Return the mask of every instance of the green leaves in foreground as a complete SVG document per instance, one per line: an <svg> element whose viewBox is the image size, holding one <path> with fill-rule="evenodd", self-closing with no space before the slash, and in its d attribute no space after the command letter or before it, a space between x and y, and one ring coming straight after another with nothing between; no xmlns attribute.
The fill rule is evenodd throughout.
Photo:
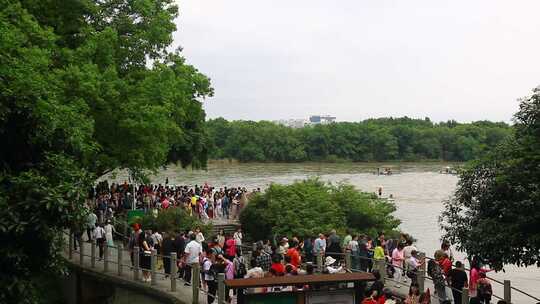
<svg viewBox="0 0 540 304"><path fill-rule="evenodd" d="M493 268L499 270L506 264L514 264L524 266L533 265L540 266L540 89L534 89L531 95L521 99L520 109L515 115L515 136L497 148L487 156L471 164L461 173L455 196L445 203L445 208L440 218L440 223L445 238L456 244L458 249L466 252L471 256L480 257Z"/></svg>
<svg viewBox="0 0 540 304"><path fill-rule="evenodd" d="M302 180L289 185L272 184L264 194L260 194L252 198L247 206L240 215L240 220L247 233L255 240L269 238L274 235L301 236L299 237L316 236L320 233L328 233L332 228L342 232L349 227L353 231L373 234L382 231L389 231L398 227L400 221L391 215L395 208L394 204L379 199L373 194L358 191L352 186L347 184L333 185L325 183L317 179Z"/></svg>

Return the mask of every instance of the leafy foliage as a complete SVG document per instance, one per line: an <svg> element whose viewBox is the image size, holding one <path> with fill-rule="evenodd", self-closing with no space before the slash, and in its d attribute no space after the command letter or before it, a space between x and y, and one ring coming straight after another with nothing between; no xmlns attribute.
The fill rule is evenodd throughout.
<svg viewBox="0 0 540 304"><path fill-rule="evenodd" d="M333 185L324 183L317 179L302 180L289 185L272 184L265 192L252 198L240 215L240 221L246 232L254 239L264 239L275 235L314 236L322 232L326 233L333 229L343 232L347 228L360 232L374 234L379 231L389 231L394 229L399 225L399 221L390 214L395 211L395 206L391 203L377 198L375 194L360 192L352 186L347 184Z"/></svg>
<svg viewBox="0 0 540 304"><path fill-rule="evenodd" d="M185 62L178 51L169 52L177 9L172 0L99 1L59 0L46 1L26 0L0 0L0 166L0 238L4 244L1 250L0 303L34 303L40 300L34 293L32 278L51 272L62 272L62 260L59 254L64 230L78 224L85 216L84 200L88 188L98 176L118 168L126 168L138 176L144 176L145 170L155 170L169 162L179 162L183 165L205 166L206 158L206 133L201 99L213 94L209 79Z"/></svg>
<svg viewBox="0 0 540 304"><path fill-rule="evenodd" d="M460 175L460 179L455 196L445 203L445 209L440 219L441 226L445 233L445 238L458 245L458 249L466 251L470 256L479 256L496 269L502 269L504 264L535 265L540 266L540 89L535 89L530 95L520 100L520 109L515 115L515 136L505 142L487 156L471 164Z"/></svg>
<svg viewBox="0 0 540 304"><path fill-rule="evenodd" d="M504 123L496 123L484 121L467 124L459 124L453 121L445 123L435 124L428 120L404 118L393 118L371 119L356 123L343 122L326 125L318 125L295 129L265 121L258 122L246 121L227 121L221 118L208 121L210 157L217 159L230 158L242 161L274 161L285 162L350 160L348 161L425 160L465 161L481 156L509 136L511 132L510 127Z"/></svg>
<svg viewBox="0 0 540 304"><path fill-rule="evenodd" d="M156 217L150 213L147 214L141 218L134 219L133 223L140 223L143 229L150 229L154 231L167 232L172 233L195 229L196 227L200 228L202 232L206 234L212 230L212 224L206 224L194 216L190 216L184 209L176 207L178 208L171 208L160 211Z"/></svg>

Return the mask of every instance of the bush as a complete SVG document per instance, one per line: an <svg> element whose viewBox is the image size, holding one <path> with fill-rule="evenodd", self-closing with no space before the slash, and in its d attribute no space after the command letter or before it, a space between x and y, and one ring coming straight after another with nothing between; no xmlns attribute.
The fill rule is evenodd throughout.
<svg viewBox="0 0 540 304"><path fill-rule="evenodd" d="M196 217L189 215L184 209L176 207L178 208L172 208L160 210L156 218L151 212L146 214L142 217L137 217L132 221L141 224L143 230L146 229L156 230L162 232L178 232L188 230L192 230L196 227L200 227L202 232L206 235L212 231L212 224L206 224Z"/></svg>
<svg viewBox="0 0 540 304"><path fill-rule="evenodd" d="M348 228L357 233L375 234L380 231L391 231L396 229L400 222L390 214L396 210L394 204L380 199L374 194L359 191L351 185L345 184L334 185L322 182L318 179L310 179L287 185L272 184L265 193L254 196L240 215L240 220L243 228L251 238L257 240L270 238L274 235L293 235L301 237L314 236L321 232L326 233L333 229L342 233Z"/></svg>

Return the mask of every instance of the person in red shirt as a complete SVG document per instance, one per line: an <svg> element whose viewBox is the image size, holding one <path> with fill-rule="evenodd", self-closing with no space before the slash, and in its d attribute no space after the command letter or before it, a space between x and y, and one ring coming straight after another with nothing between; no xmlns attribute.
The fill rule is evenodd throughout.
<svg viewBox="0 0 540 304"><path fill-rule="evenodd" d="M439 253L439 255L440 256L436 257L438 262L445 277L447 277L449 273L452 268L452 263L447 254L443 252L438 250L436 253Z"/></svg>
<svg viewBox="0 0 540 304"><path fill-rule="evenodd" d="M299 243L294 241L293 242L291 248L289 248L286 254L286 255L290 257L290 263L296 268L298 268L300 266L301 262L301 258L299 250Z"/></svg>
<svg viewBox="0 0 540 304"><path fill-rule="evenodd" d="M278 255L274 255L272 258L272 264L270 268L270 272L274 275L277 276L283 276L285 273L285 266L281 261L281 257Z"/></svg>

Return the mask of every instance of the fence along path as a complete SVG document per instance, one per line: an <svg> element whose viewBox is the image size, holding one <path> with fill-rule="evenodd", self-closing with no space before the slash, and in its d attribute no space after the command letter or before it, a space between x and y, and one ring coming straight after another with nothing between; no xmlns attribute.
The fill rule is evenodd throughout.
<svg viewBox="0 0 540 304"><path fill-rule="evenodd" d="M73 250L73 242L74 238L66 233L64 237L68 238L66 253L68 259L72 262L78 264L82 267L102 272L109 275L138 284L142 287L148 286L175 298L184 303L207 303L207 291L199 285L200 268L197 263L193 269L192 276L193 286L185 286L182 279L177 278L177 262L179 258L173 253L170 258L162 256L153 251L151 257L151 282L142 282L142 270L139 265L139 254L134 254L134 260L132 265L130 253L121 243L115 246L104 245L104 258L100 259L98 255L98 249L94 242L80 242L78 250ZM521 293L528 299L527 303L540 302L540 300L524 291L512 286L509 280L501 281L489 278L493 284L500 284L503 288L503 295L493 294L493 300L505 300L509 303L517 303L512 301L512 291ZM386 267L390 264L383 260L372 260L374 269L378 269L381 274L381 278L396 294L404 294L408 292L409 283L396 281L386 276ZM434 292L434 286L432 280L425 272L425 262L418 272L418 280L421 290L431 289L432 302L437 303L442 302ZM362 270L352 268L351 257L350 253L341 254L347 271L357 272ZM170 260L171 266L171 275L167 279L164 267L159 267L158 258L162 261ZM221 298L219 303L224 303L224 289L223 284L224 276L219 283L218 294ZM462 303L468 303L469 297L468 289L464 288L462 295ZM323 257L319 256L317 260L317 268L321 272ZM451 299L451 288L447 286L447 298ZM390 285L398 285L402 287L398 289ZM249 256L250 247L246 247ZM135 247L135 253L140 249ZM232 297L232 303L236 299Z"/></svg>

